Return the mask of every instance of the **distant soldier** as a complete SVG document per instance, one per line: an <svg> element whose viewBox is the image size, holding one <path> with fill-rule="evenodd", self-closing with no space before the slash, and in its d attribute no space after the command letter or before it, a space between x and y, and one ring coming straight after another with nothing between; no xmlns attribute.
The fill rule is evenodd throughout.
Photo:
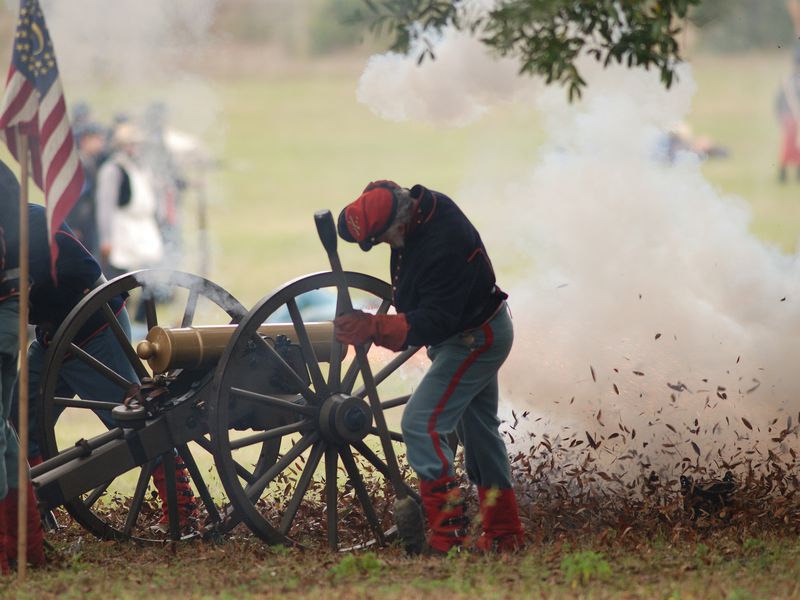
<svg viewBox="0 0 800 600"><path fill-rule="evenodd" d="M160 102L153 102L145 111L142 124L144 139L141 150L141 162L151 179L157 203L157 215L159 226L164 243L164 264L173 268L180 264L182 252L182 234L181 229L182 195L187 186L185 177L180 170L172 149L168 146L167 113L167 106Z"/></svg>
<svg viewBox="0 0 800 600"><path fill-rule="evenodd" d="M100 254L104 262L103 267L107 275L113 276L133 270L158 266L164 255L163 241L157 221L157 199L151 179L145 171L141 162L141 149L144 138L140 130L131 123L121 123L112 135L112 154L102 165L98 173L96 199Z"/></svg>
<svg viewBox="0 0 800 600"><path fill-rule="evenodd" d="M797 174L800 179L800 146L798 142L798 123L800 123L800 44L795 49L793 62L792 73L782 81L776 96L776 112L781 127L782 139L779 161L779 181L786 182L788 168L795 166L798 170Z"/></svg>
<svg viewBox="0 0 800 600"><path fill-rule="evenodd" d="M96 123L89 122L74 128L74 136L84 173L84 184L79 197L67 217L67 221L75 234L94 257L99 257L99 243L98 239L95 197L98 171L101 164L107 157L106 145L107 133L104 127Z"/></svg>
<svg viewBox="0 0 800 600"><path fill-rule="evenodd" d="M445 439L454 429L463 445L468 478L478 486L483 533L476 543L480 550L512 551L521 547L524 539L505 445L498 428L498 371L509 354L513 339L513 329L505 294L496 285L494 271L479 233L449 197L416 184L410 191L389 180L370 183L356 200L344 208L338 219L338 233L345 241L358 243L365 252L381 241L391 245L391 279L396 315L375 315L357 311L335 319L336 338L343 343L359 345L369 341L396 351L411 346L427 346L432 364L407 403L401 423L409 462L418 475L423 505L431 532L427 543L433 552L443 553L466 542L467 522L461 491L454 477L453 452Z"/></svg>

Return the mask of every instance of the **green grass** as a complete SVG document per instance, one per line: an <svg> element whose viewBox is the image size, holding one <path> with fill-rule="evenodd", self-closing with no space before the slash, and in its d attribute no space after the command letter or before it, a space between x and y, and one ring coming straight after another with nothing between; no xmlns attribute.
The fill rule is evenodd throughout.
<svg viewBox="0 0 800 600"><path fill-rule="evenodd" d="M25 585L10 579L0 579L0 596L20 599L45 598L289 598L421 598L434 596L444 598L675 598L688 599L797 598L800 592L800 544L795 536L754 538L759 544L745 543L725 534L715 534L699 542L693 540L697 532L687 531L663 545L644 539L627 539L621 543L582 535L578 532L564 532L571 545L560 541L538 544L517 555L497 557L463 553L450 557L406 557L396 548L349 555L336 555L321 551L271 549L250 538L234 537L221 545L186 543L171 547L99 543L80 539L74 529L59 534L53 541L61 556L59 564L40 571L31 571Z"/></svg>

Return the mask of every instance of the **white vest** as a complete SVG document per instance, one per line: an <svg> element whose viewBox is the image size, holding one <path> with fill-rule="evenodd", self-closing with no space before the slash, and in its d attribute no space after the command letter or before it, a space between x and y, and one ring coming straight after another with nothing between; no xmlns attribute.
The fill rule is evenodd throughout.
<svg viewBox="0 0 800 600"><path fill-rule="evenodd" d="M128 175L131 193L130 202L124 206L117 206L111 221L111 252L108 260L112 266L124 270L131 270L155 266L163 257L164 251L162 238L156 221L157 203L151 182L144 171L126 156L118 152L111 160L123 168Z"/></svg>

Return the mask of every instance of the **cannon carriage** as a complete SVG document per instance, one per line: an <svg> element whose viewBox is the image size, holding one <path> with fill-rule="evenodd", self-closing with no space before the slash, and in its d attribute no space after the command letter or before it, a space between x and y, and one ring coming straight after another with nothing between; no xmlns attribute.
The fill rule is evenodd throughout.
<svg viewBox="0 0 800 600"><path fill-rule="evenodd" d="M184 273L156 270L125 274L90 292L68 315L49 347L39 401L45 462L31 470L33 481L42 508L64 507L78 523L101 538L164 542L181 538L174 464L177 456L187 465L201 508L202 522L191 535L222 535L242 523L269 544L326 544L333 550L386 542L396 534L392 503L419 501L397 456L402 450L402 435L391 429L409 396L410 384L402 373L417 351L414 347L398 353L367 345L354 349L341 346L333 335L332 319L354 305L383 314L393 309L389 284L367 275L342 271L336 252L335 228L329 212L316 214L317 225L333 270L304 276L287 283L247 311L230 293L206 279ZM78 331L99 311L136 375L134 382L74 343ZM66 361L79 361L117 386L119 395L101 398L64 395L58 375ZM109 302L121 294L141 301L146 336L129 340ZM169 525L167 534L153 533L152 473L160 463L165 467ZM302 297L327 290L335 300L325 318L306 319ZM166 281L173 297L167 309L155 299Z"/></svg>

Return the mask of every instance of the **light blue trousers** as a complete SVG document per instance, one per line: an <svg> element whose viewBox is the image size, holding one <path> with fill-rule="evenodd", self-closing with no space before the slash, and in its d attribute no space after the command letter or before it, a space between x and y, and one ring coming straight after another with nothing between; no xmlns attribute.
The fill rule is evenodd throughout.
<svg viewBox="0 0 800 600"><path fill-rule="evenodd" d="M499 432L498 401L498 370L509 354L513 341L513 327L508 308L504 305L492 319L479 328L458 334L427 349L432 365L409 400L402 419L402 431L406 444L408 461L420 479L431 481L453 474L453 452L444 437L455 430L464 448L468 478L475 484L488 487L508 488L512 486L507 448Z"/></svg>
<svg viewBox="0 0 800 600"><path fill-rule="evenodd" d="M126 390L77 358L73 358L63 361L56 390L56 396L70 398L76 395L83 399L122 403ZM29 446L28 457L40 456L42 452L41 427L49 425L41 423L39 389L45 375L43 372L45 359L46 348L36 339L30 346L28 351L29 379ZM110 327L106 328L82 345L82 349L133 383L139 383L138 377ZM123 308L118 315L118 319L127 337L130 338L130 323L127 311ZM109 411L95 411L101 420L109 427L114 425ZM14 393L14 404L17 404L17 393Z"/></svg>

